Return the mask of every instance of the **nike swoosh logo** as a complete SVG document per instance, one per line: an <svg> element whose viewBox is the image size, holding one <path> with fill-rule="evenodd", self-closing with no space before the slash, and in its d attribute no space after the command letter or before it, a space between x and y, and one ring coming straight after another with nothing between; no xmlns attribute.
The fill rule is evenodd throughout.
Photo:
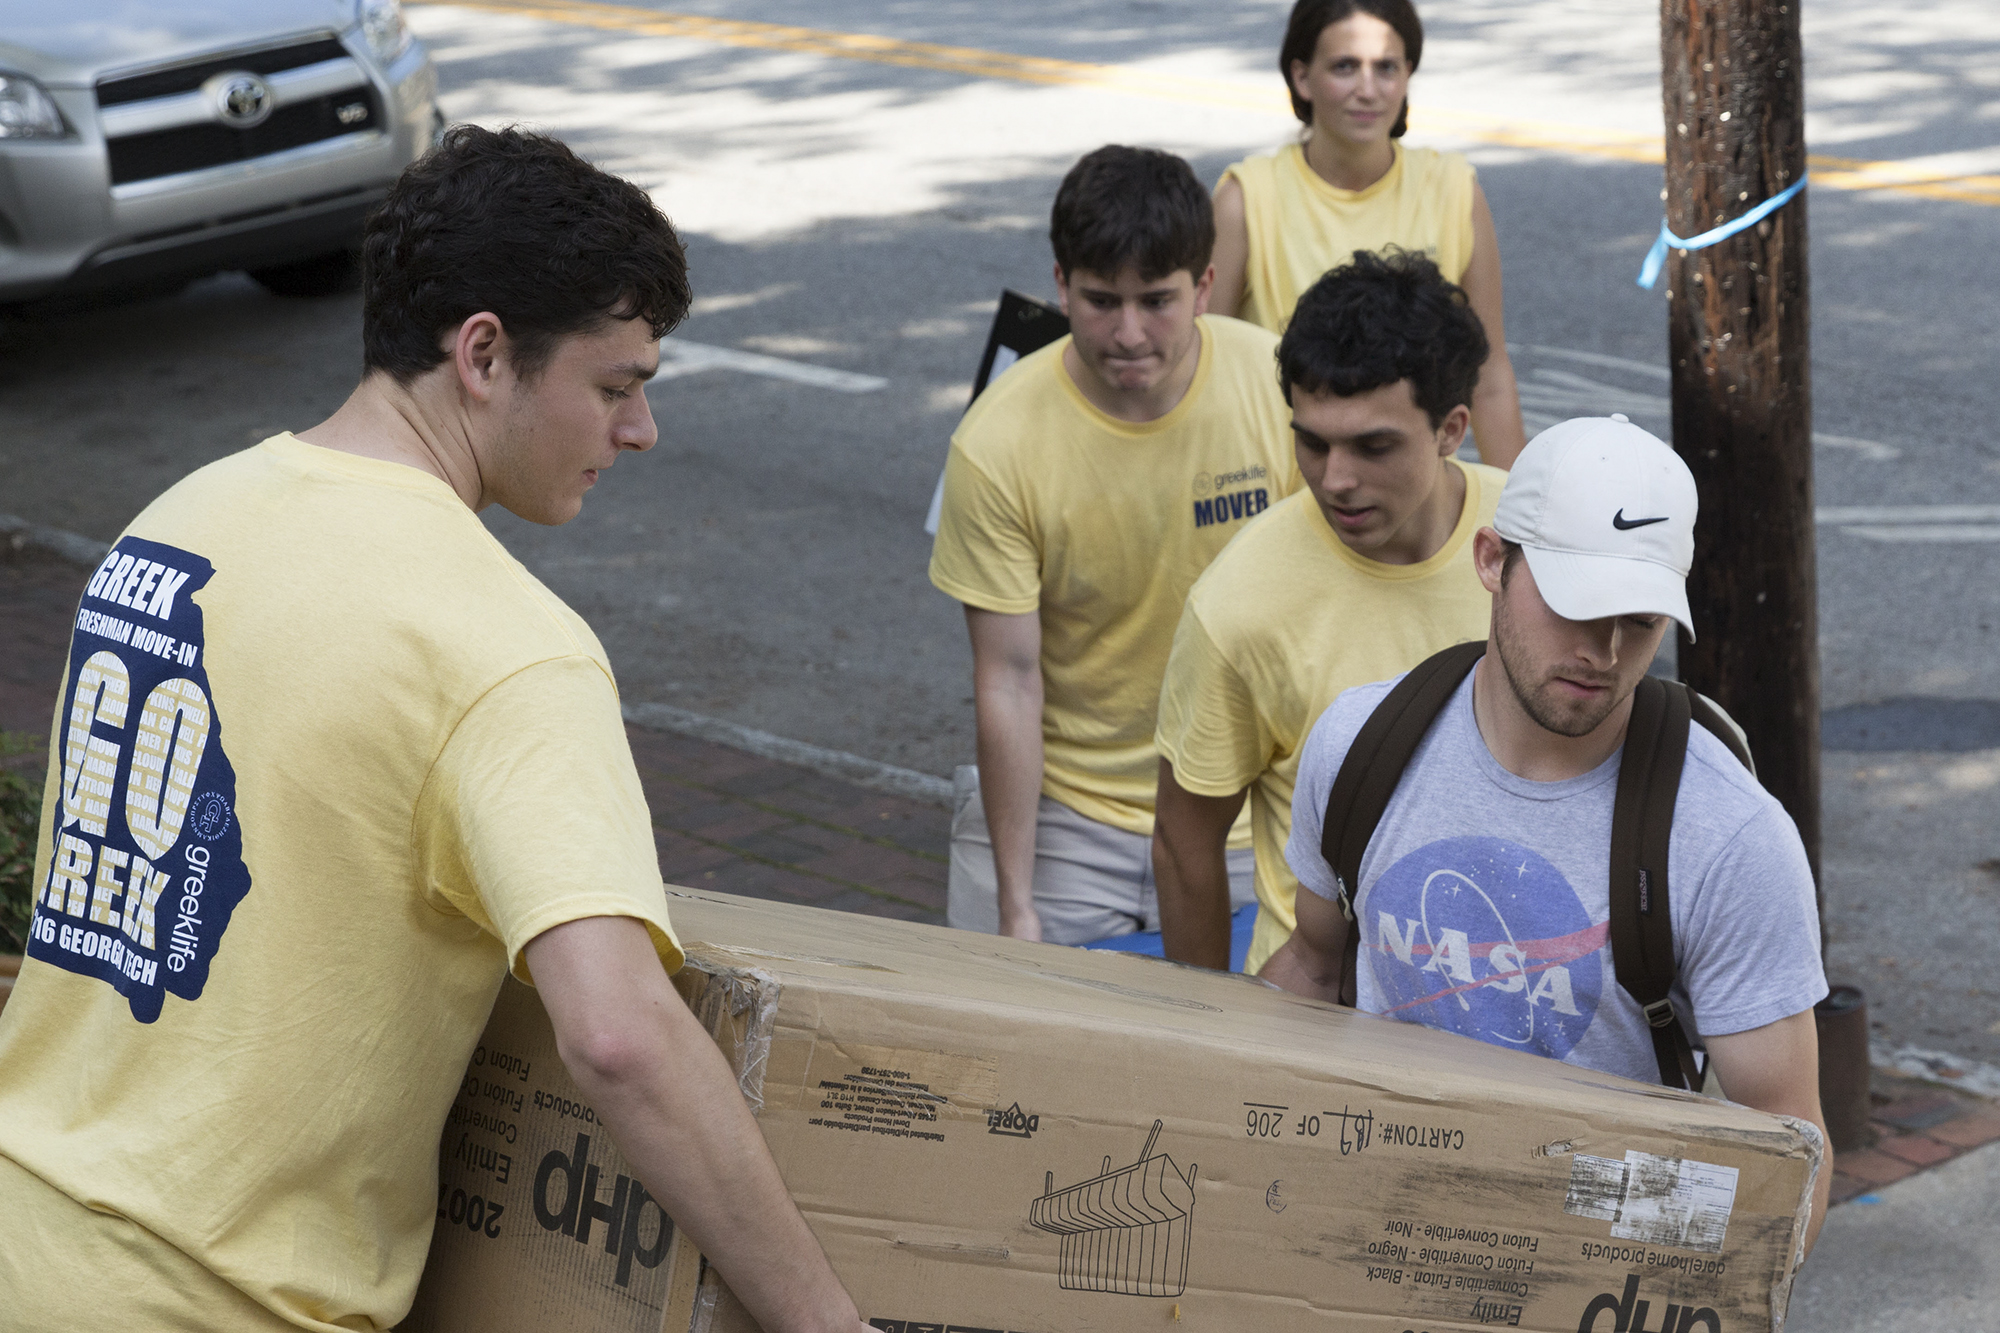
<svg viewBox="0 0 2000 1333"><path fill-rule="evenodd" d="M1614 528L1622 531L1634 529L1661 522L1668 521L1669 516L1663 516L1634 520L1626 520L1621 507L1612 521Z"/></svg>

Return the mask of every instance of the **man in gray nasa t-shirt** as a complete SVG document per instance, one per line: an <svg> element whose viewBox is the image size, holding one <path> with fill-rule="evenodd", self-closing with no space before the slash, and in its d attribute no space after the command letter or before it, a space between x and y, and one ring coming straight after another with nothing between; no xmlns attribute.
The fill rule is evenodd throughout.
<svg viewBox="0 0 2000 1333"><path fill-rule="evenodd" d="M1495 759L1475 725L1472 676L1447 704L1414 756L1361 862L1358 1008L1648 1082L1660 1079L1653 1043L1640 1008L1614 978L1608 936L1608 864L1618 753L1579 776L1544 782L1515 775ZM1680 980L1670 998L1693 1032L1727 1034L1759 1028L1809 1008L1825 995L1810 869L1791 819L1721 743L1699 725L1692 727L1670 846L1670 903ZM1394 682L1347 690L1322 716L1304 748L1287 856L1305 887L1329 900L1336 896L1333 872L1320 854L1321 825L1329 790L1354 735Z"/></svg>
<svg viewBox="0 0 2000 1333"><path fill-rule="evenodd" d="M1361 930L1356 997L1360 1009L1651 1083L1660 1075L1644 1015L1615 978L1609 941L1609 854L1614 797L1632 694L1670 624L1690 622L1683 583L1692 558L1695 486L1684 464L1663 443L1619 418L1565 421L1534 440L1513 468L1492 527L1475 534L1475 564L1494 601L1487 653L1441 711L1409 763L1361 861L1354 916ZM1793 821L1721 742L1699 725L1691 727L1669 847L1670 906L1679 979L1671 998L1683 1024L1703 1042L1725 1095L1740 1103L1821 1123L1813 1006L1826 995L1811 871ZM1347 690L1321 716L1303 748L1286 857L1303 885L1296 932L1261 974L1298 993L1336 1000L1348 927L1320 841L1328 793L1357 733L1394 681ZM1821 1173L1813 1227L1824 1213L1827 1173Z"/></svg>

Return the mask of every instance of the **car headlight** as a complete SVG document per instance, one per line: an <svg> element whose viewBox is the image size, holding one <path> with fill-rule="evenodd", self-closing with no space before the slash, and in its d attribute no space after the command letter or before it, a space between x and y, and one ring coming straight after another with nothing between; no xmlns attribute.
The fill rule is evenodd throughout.
<svg viewBox="0 0 2000 1333"><path fill-rule="evenodd" d="M0 75L0 139L64 138L69 131L60 111L45 90L33 80L20 75Z"/></svg>
<svg viewBox="0 0 2000 1333"><path fill-rule="evenodd" d="M386 67L401 55L411 44L412 38L403 14L400 0L357 0L357 17L365 39L378 62Z"/></svg>

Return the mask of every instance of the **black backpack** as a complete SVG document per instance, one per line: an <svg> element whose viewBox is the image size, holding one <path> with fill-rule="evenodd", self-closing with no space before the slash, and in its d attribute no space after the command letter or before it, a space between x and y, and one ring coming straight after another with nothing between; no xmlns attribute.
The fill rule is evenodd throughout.
<svg viewBox="0 0 2000 1333"><path fill-rule="evenodd" d="M1616 978L1642 1009L1649 1024L1663 1085L1699 1089L1701 1080L1688 1039L1667 997L1676 978L1667 871L1670 834L1691 721L1698 721L1721 740L1754 776L1754 765L1739 732L1722 711L1686 685L1648 676L1636 688L1614 802L1609 872L1609 932ZM1321 842L1322 855L1335 873L1341 910L1349 922L1341 974L1341 1004L1355 1005L1360 927L1353 905L1362 857L1413 753L1444 706L1486 650L1485 641L1473 641L1440 651L1411 670L1376 708L1354 739L1328 796Z"/></svg>

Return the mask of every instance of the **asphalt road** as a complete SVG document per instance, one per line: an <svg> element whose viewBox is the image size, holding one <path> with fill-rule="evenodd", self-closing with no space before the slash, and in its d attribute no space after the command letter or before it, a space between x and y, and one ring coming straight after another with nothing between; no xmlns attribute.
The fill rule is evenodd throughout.
<svg viewBox="0 0 2000 1333"><path fill-rule="evenodd" d="M699 300L652 392L662 443L606 475L581 518L560 530L491 517L507 544L599 628L630 699L658 701L935 774L971 757L969 661L958 607L928 587L923 517L1000 288L1050 293L1046 208L1074 157L1109 140L1182 151L1204 178L1291 132L1271 65L1286 6L1278 0L1014 0L1001 4L750 0L658 8L1122 69L1116 78L1009 58L968 76L962 57L875 46L863 60L757 29L648 32L643 8L598 7L564 22L440 3L411 10L437 61L452 118L543 126L652 189L686 235ZM1825 702L1850 745L1827 756L1829 935L1833 972L1870 990L1882 1037L2000 1062L2000 993L1988 968L2000 888L2000 727L1969 701L2000 701L2000 511L1956 515L1933 506L2000 505L1989 256L2000 249L2000 207L1904 191L1810 191L1819 504L1840 509L1819 531ZM1660 168L1631 158L1660 132L1656 8L1648 3L1432 2L1412 139L1469 153L1495 210L1508 285L1508 328L1532 424L1613 409L1666 433L1664 297L1632 282L1659 222ZM230 274L164 299L45 317L0 358L0 510L108 539L154 494L195 466L337 407L358 373L358 304L350 297L285 302ZM1815 152L1875 162L1969 153L1981 172L2000 173L2000 14L1976 0L1907 6L1890 19L1858 0L1823 0L1807 9L1810 128ZM1899 698L1916 722L1869 729L1868 706Z"/></svg>

